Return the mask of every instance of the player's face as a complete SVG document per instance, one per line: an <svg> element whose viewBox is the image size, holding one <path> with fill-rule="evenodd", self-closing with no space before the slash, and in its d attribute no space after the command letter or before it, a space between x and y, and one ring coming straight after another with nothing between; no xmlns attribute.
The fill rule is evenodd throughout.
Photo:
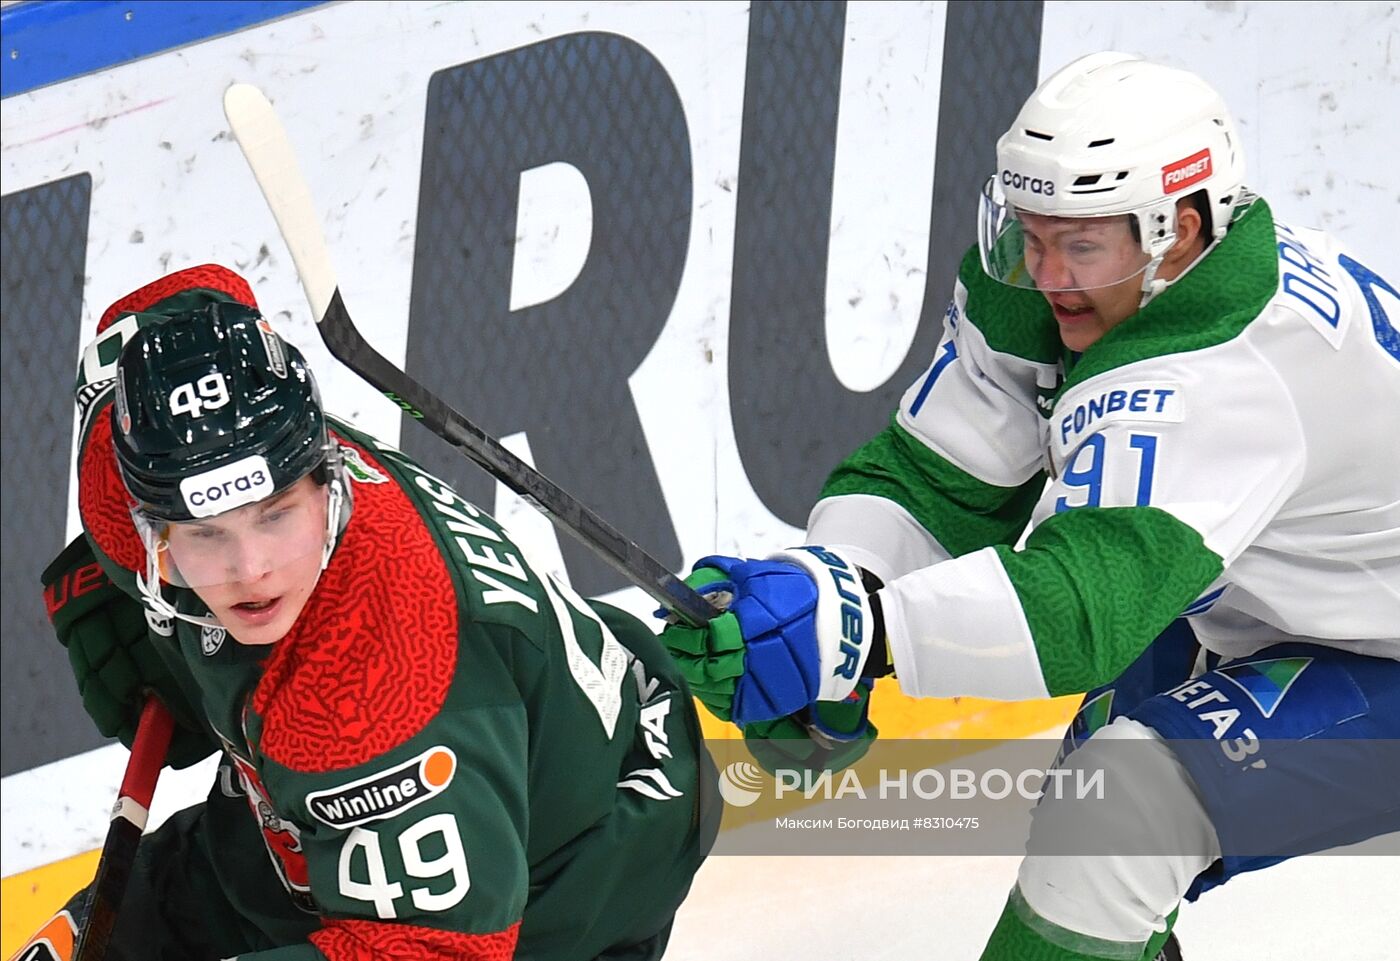
<svg viewBox="0 0 1400 961"><path fill-rule="evenodd" d="M319 577L327 523L327 489L306 476L274 497L210 518L172 525L166 534L171 559L190 586L235 639L244 645L270 645L287 635L311 595Z"/></svg>
<svg viewBox="0 0 1400 961"><path fill-rule="evenodd" d="M1022 213L1018 215L1024 232L1024 255L1026 268L1054 312L1062 342L1072 351L1083 351L1138 310L1141 300L1141 274L1149 259L1135 239L1127 216L1092 218L1060 218Z"/></svg>

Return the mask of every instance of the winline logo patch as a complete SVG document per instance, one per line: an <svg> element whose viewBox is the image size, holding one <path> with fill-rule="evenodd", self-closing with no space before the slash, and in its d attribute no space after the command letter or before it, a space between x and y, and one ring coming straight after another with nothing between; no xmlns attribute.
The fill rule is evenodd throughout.
<svg viewBox="0 0 1400 961"><path fill-rule="evenodd" d="M388 770L333 788L308 794L306 799L308 808L317 819L332 827L342 829L393 816L442 793L453 778L457 765L455 754L445 746L434 746L419 755Z"/></svg>

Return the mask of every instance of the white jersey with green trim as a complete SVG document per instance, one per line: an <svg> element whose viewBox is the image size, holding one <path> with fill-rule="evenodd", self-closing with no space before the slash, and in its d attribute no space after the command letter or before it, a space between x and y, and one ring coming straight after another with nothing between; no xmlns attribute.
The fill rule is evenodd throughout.
<svg viewBox="0 0 1400 961"><path fill-rule="evenodd" d="M1177 615L1187 615L1204 647L1225 656L1242 656L1283 641L1303 641L1385 657L1400 657L1400 293L1326 234L1274 224L1262 203L1172 288L1076 359L1042 336L1022 336L1028 317L1049 315L963 267L934 363L906 394L878 455L886 469L866 470L858 453L834 475L808 524L810 542L842 547L887 584L881 593L893 661L904 691L927 696L1037 697L1105 683ZM968 526L1018 489L1037 499L1015 547Z"/></svg>

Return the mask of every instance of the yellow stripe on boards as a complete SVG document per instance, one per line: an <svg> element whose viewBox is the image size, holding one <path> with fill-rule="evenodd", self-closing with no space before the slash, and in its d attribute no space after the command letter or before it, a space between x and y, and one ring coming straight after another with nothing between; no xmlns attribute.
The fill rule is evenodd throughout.
<svg viewBox="0 0 1400 961"><path fill-rule="evenodd" d="M1070 695L1052 699L1021 701L996 701L973 698L921 699L903 695L894 678L881 678L876 683L871 702L871 721L878 727L880 739L1004 739L1024 737L1060 727L1067 727L1079 704L1082 695ZM742 735L736 726L718 720L697 701L696 709L700 716L703 735L708 739L741 739Z"/></svg>
<svg viewBox="0 0 1400 961"><path fill-rule="evenodd" d="M894 678L880 678L872 694L871 719L879 731L880 740L925 740L946 742L941 762L985 749L990 741L1019 739L1063 730L1070 724L1083 695L1025 701L996 701L973 698L919 699L902 694ZM777 808L771 798L750 807L725 807L720 831L729 831L769 819ZM702 730L707 739L742 739L739 728L715 719L698 701L696 705L702 719ZM821 798L790 798L777 803L784 815L816 802Z"/></svg>
<svg viewBox="0 0 1400 961"><path fill-rule="evenodd" d="M74 893L89 883L95 875L100 851L91 851L11 876L0 879L0 898L3 902L3 913L0 917L0 957L9 958L55 914L64 906Z"/></svg>

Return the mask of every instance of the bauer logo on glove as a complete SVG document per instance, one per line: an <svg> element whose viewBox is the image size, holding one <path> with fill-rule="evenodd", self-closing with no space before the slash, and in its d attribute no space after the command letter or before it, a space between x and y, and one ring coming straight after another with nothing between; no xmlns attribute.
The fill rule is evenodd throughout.
<svg viewBox="0 0 1400 961"><path fill-rule="evenodd" d="M831 671L831 678L839 677L851 682L852 688L859 675L869 649L863 643L865 616L865 593L860 584L857 568L844 560L836 553L817 546L808 546L775 555L771 558L792 560L804 566L820 586L824 575L829 579L840 602L839 613L835 615L839 622L838 660ZM819 599L818 618L825 621L832 613L822 610L824 603ZM845 695L838 697L819 697L820 700L844 700L850 693L849 687ZM807 564L804 553L818 560L821 566Z"/></svg>

